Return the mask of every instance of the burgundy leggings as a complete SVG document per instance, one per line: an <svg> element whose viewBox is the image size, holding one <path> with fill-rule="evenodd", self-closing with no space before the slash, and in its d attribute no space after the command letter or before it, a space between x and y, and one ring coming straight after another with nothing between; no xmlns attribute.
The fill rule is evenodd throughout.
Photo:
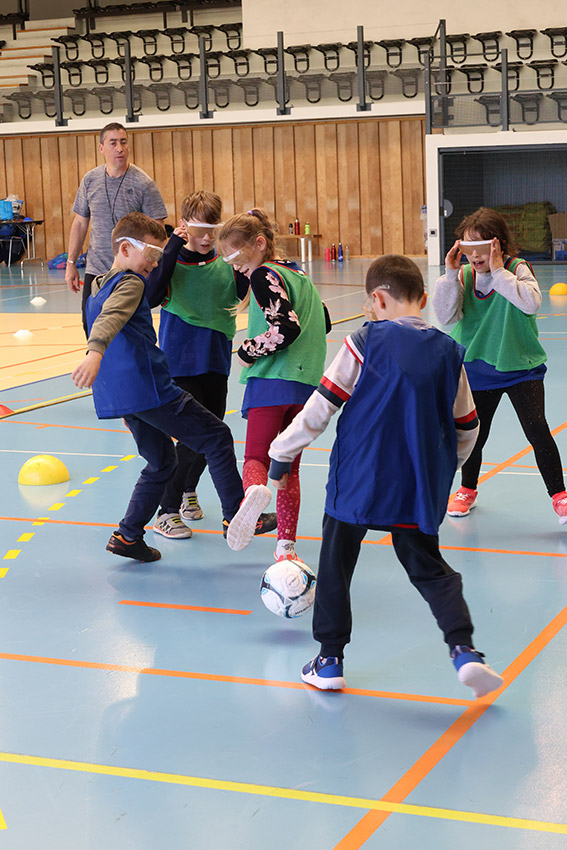
<svg viewBox="0 0 567 850"><path fill-rule="evenodd" d="M286 428L303 407L300 403L256 408L251 408L248 413L243 479L244 491L252 484L267 484L270 460L268 453L269 447L273 439ZM277 491L277 539L295 540L300 503L300 490L299 475L300 453L293 462L286 489Z"/></svg>

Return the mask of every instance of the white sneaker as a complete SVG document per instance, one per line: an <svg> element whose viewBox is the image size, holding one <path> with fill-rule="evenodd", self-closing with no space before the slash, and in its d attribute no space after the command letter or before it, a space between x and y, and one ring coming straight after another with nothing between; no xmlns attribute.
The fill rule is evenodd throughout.
<svg viewBox="0 0 567 850"><path fill-rule="evenodd" d="M467 646L457 646L450 654L458 674L459 681L473 690L475 698L481 697L499 688L504 682L501 676L483 661L483 654Z"/></svg>
<svg viewBox="0 0 567 850"><path fill-rule="evenodd" d="M295 541L285 541L278 540L277 546L274 555L275 562L287 560L300 561L298 562L304 563L301 558L298 557L295 550Z"/></svg>
<svg viewBox="0 0 567 850"><path fill-rule="evenodd" d="M192 537L192 531L182 521L177 513L165 513L157 516L153 526L153 531L167 538L174 539L184 539Z"/></svg>
<svg viewBox="0 0 567 850"><path fill-rule="evenodd" d="M254 535L258 518L270 502L271 498L271 491L266 485L251 485L246 491L245 497L241 503L238 511L229 524L227 532L227 545L234 551L239 551L245 548L250 542Z"/></svg>
<svg viewBox="0 0 567 850"><path fill-rule="evenodd" d="M186 523L201 520L204 516L203 511L198 501L197 494L194 492L185 492L183 495L179 513L181 520Z"/></svg>

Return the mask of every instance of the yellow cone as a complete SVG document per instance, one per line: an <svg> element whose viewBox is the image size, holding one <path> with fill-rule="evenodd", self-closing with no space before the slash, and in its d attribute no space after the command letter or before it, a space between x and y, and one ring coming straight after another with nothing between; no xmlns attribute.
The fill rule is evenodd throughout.
<svg viewBox="0 0 567 850"><path fill-rule="evenodd" d="M43 485L58 484L69 480L69 473L64 463L56 457L48 455L37 455L27 460L21 468L18 478L18 483L25 485Z"/></svg>
<svg viewBox="0 0 567 850"><path fill-rule="evenodd" d="M551 287L549 291L550 295L567 295L567 283L563 282L558 282Z"/></svg>

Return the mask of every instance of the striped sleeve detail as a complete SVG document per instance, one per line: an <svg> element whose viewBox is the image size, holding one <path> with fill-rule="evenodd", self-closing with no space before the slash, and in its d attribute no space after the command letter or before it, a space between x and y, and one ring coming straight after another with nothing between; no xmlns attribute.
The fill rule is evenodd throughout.
<svg viewBox="0 0 567 850"><path fill-rule="evenodd" d="M356 348L354 342L353 337L350 335L344 338L344 343L347 348L359 363L362 365L364 361L364 357L362 353Z"/></svg>
<svg viewBox="0 0 567 850"><path fill-rule="evenodd" d="M325 375L323 376L317 390L317 391L333 405L338 408L350 399L350 394L333 382Z"/></svg>
<svg viewBox="0 0 567 850"><path fill-rule="evenodd" d="M478 426L479 422L476 409L474 409L465 416L461 417L455 419L455 427L460 430L474 430Z"/></svg>

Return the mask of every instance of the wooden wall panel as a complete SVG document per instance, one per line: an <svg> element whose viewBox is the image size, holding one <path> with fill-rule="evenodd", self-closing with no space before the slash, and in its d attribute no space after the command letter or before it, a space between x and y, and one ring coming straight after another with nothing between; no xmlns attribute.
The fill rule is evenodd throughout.
<svg viewBox="0 0 567 850"><path fill-rule="evenodd" d="M130 160L149 175L153 179L155 179L155 169L153 145L153 138L158 132L146 131L130 134Z"/></svg>
<svg viewBox="0 0 567 850"><path fill-rule="evenodd" d="M295 159L297 211L300 222L301 231L304 231L305 222L309 222L311 233L319 233L318 226L318 213L317 180L315 146L315 127L312 123L298 124L294 129L294 141Z"/></svg>
<svg viewBox="0 0 567 850"><path fill-rule="evenodd" d="M23 154L22 139L17 138L4 140L5 164L6 186L6 195L11 194L16 194L18 198L23 198L23 193L25 189L24 174L24 161ZM28 174L34 176L37 180L39 177L39 160L28 161Z"/></svg>
<svg viewBox="0 0 567 850"><path fill-rule="evenodd" d="M223 202L223 208L225 217L232 215L235 210L234 193L233 162L232 137L233 131L229 128L223 128L213 132L212 140L213 154L214 191L220 196Z"/></svg>
<svg viewBox="0 0 567 850"><path fill-rule="evenodd" d="M195 190L195 177L193 165L193 133L189 130L180 130L172 133L173 148L174 191L175 211L174 220L169 222L176 226L181 216L181 206L183 198Z"/></svg>
<svg viewBox="0 0 567 850"><path fill-rule="evenodd" d="M344 249L347 244L351 253L360 254L361 248L360 181L358 159L358 139L359 123L351 122L346 122L338 125L337 130L338 182L339 239L342 243Z"/></svg>
<svg viewBox="0 0 567 850"><path fill-rule="evenodd" d="M175 183L174 177L172 131L162 131L154 134L153 145L154 162L155 174L159 175L159 185L162 196L167 209L167 220L171 223L177 223L176 214Z"/></svg>
<svg viewBox="0 0 567 850"><path fill-rule="evenodd" d="M234 212L240 212L255 207L254 164L254 157L252 131L252 127L239 127L233 129L232 140L232 165Z"/></svg>
<svg viewBox="0 0 567 850"><path fill-rule="evenodd" d="M379 123L365 121L359 123L359 143L358 158L360 178L360 191L361 251L363 255L377 256L383 253L382 214L382 201L380 179Z"/></svg>
<svg viewBox="0 0 567 850"><path fill-rule="evenodd" d="M271 125L264 127L254 127L252 131L253 145L254 179L254 205L265 210L269 217L275 219L276 215L275 202L275 171L274 148L274 129Z"/></svg>
<svg viewBox="0 0 567 850"><path fill-rule="evenodd" d="M289 223L295 220L297 213L297 206L295 176L295 153L293 131L293 127L289 125L276 125L274 129L274 181L275 203L275 214L280 230L284 234L288 233Z"/></svg>
<svg viewBox="0 0 567 850"><path fill-rule="evenodd" d="M59 158L58 138L54 135L42 137L40 141L41 165L41 179L43 191L44 209L49 217L49 228L45 229L45 251L48 258L52 257L59 253L58 248L63 242L63 221L61 197L61 172Z"/></svg>
<svg viewBox="0 0 567 850"><path fill-rule="evenodd" d="M215 183L213 163L213 131L209 129L204 130L192 130L193 148L193 171L194 189L198 190L215 191Z"/></svg>
<svg viewBox="0 0 567 850"><path fill-rule="evenodd" d="M422 117L395 119L361 118L338 121L312 121L249 126L130 130L132 161L156 179L169 212L168 223L175 225L179 219L182 198L198 188L217 192L224 201L223 218L256 206L263 207L285 235L297 215L302 227L309 221L312 233L322 233L321 248L340 241L350 248L351 255L377 256L389 252L423 254L422 227L419 212L425 196L424 152L424 123ZM48 258L66 250L76 189L84 173L103 161L98 150L98 133L55 133L32 137L0 138L0 197L13 192L24 197L26 214L46 221L37 231L37 254Z"/></svg>
<svg viewBox="0 0 567 850"><path fill-rule="evenodd" d="M36 255L42 257L46 257L46 234L51 232L51 218L49 214L49 205L44 203L40 139L36 136L22 139L22 148L24 161L31 164L29 168L26 167L24 193L24 204L25 214L35 219L44 220L44 224L36 228L35 235ZM56 253L60 253L64 248L60 248Z"/></svg>
<svg viewBox="0 0 567 850"><path fill-rule="evenodd" d="M418 122L403 120L401 125L402 176L403 190L404 252L410 254L424 253L423 232L423 226L419 216L424 196L423 186L424 178L423 162L421 157L423 132Z"/></svg>
<svg viewBox="0 0 567 850"><path fill-rule="evenodd" d="M78 163L78 169L79 181L85 173L98 165L103 163L104 161L98 150L98 140L99 138L97 134L83 134L77 137Z"/></svg>
<svg viewBox="0 0 567 850"><path fill-rule="evenodd" d="M400 120L389 120L380 124L380 174L382 199L383 253L404 253L404 234L402 184L401 140Z"/></svg>
<svg viewBox="0 0 567 850"><path fill-rule="evenodd" d="M316 150L316 163L318 194L321 201L318 208L318 232L322 234L323 247L332 243L339 244L338 180L337 129L337 124L333 123L317 124L315 128Z"/></svg>
<svg viewBox="0 0 567 850"><path fill-rule="evenodd" d="M65 247L68 243L69 232L73 217L72 209L78 185L82 176L78 171L78 154L77 137L69 134L58 137L58 151L60 164L62 217L63 229L63 240Z"/></svg>

